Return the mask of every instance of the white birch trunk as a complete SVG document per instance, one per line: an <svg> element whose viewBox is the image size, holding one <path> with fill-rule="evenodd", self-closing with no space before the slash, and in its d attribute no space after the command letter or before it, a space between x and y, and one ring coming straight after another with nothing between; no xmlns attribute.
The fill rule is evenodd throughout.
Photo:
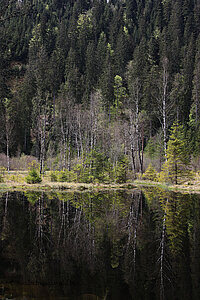
<svg viewBox="0 0 200 300"><path fill-rule="evenodd" d="M167 98L167 93L168 77L167 66L168 62L167 58L164 58L163 61L163 88L162 105L162 112L163 126L163 130L164 146L164 150L165 160L167 160L167 127L166 112L167 102L166 104Z"/></svg>

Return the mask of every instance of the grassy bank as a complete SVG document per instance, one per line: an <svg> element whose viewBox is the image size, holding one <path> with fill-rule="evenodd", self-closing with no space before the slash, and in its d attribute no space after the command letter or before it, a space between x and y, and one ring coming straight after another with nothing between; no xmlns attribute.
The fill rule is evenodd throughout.
<svg viewBox="0 0 200 300"><path fill-rule="evenodd" d="M132 189L138 187L133 183L129 183L119 184L111 183L107 184L101 183L88 183L66 182L52 182L48 173L48 171L42 178L42 183L30 184L26 182L26 178L28 174L29 173L25 171L15 172L17 171L12 171L8 174L4 173L3 178L3 182L0 183L0 190L13 190L17 191L30 190L37 191L60 190L69 190L76 191L93 190L116 189Z"/></svg>
<svg viewBox="0 0 200 300"><path fill-rule="evenodd" d="M3 178L3 182L0 183L0 190L22 191L26 190L39 191L48 191L53 190L66 191L70 190L74 191L95 190L126 189L130 189L150 187L154 187L156 186L164 189L169 190L176 192L195 193L200 193L200 177L198 174L194 180L184 183L180 185L172 185L159 182L155 182L148 180L137 180L121 184L111 183L107 184L103 183L87 183L65 182L51 182L50 178L48 173L42 177L42 182L37 184L28 184L26 181L27 172L25 171L21 172L13 171L8 174L4 174Z"/></svg>
<svg viewBox="0 0 200 300"><path fill-rule="evenodd" d="M46 180L43 180L42 183L38 184L32 184L12 182L11 181L2 183L0 183L0 190L12 190L19 191L28 190L39 191L60 190L70 190L75 191L94 190L98 190L119 189L133 189L138 187L134 183L118 184L112 183L114 184L106 184L78 183L58 182L50 182Z"/></svg>

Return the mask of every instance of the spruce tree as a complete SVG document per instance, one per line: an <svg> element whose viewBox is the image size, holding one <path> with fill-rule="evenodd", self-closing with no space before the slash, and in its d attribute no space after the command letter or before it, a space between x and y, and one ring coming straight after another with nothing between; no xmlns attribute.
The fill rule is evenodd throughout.
<svg viewBox="0 0 200 300"><path fill-rule="evenodd" d="M167 144L167 160L165 163L163 167L163 171L161 172L161 176L163 176L167 179L170 179L171 182L177 184L181 182L187 178L191 175L189 167L190 167L190 156L187 150L187 142L184 136L184 132L183 125L182 125L178 122L174 122L171 128L171 132L169 140Z"/></svg>

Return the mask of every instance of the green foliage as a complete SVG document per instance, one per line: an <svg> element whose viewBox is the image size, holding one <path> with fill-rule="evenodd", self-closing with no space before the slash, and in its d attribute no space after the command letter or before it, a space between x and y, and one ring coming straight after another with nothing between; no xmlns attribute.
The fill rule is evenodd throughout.
<svg viewBox="0 0 200 300"><path fill-rule="evenodd" d="M156 171L153 167L151 163L150 163L146 171L143 175L142 178L146 180L155 181L157 181L157 173Z"/></svg>
<svg viewBox="0 0 200 300"><path fill-rule="evenodd" d="M107 182L110 180L109 175L109 162L107 157L102 153L98 151L94 150L93 150L87 154L82 164L77 164L74 169L75 174L76 172L77 180L78 182L93 183L103 182Z"/></svg>
<svg viewBox="0 0 200 300"><path fill-rule="evenodd" d="M163 136L159 131L158 134L153 137L150 137L144 150L145 154L151 159L159 158L163 156L164 155L163 146Z"/></svg>
<svg viewBox="0 0 200 300"><path fill-rule="evenodd" d="M114 104L114 108L116 111L116 112L120 109L122 108L123 103L126 96L126 90L124 86L123 88L122 81L122 77L118 75L116 75L114 79L114 93L115 99Z"/></svg>
<svg viewBox="0 0 200 300"><path fill-rule="evenodd" d="M116 166L114 169L115 179L116 182L119 183L126 183L127 179L128 171L128 167L129 161L127 155L126 156L125 154L120 157L119 161L117 161Z"/></svg>
<svg viewBox="0 0 200 300"><path fill-rule="evenodd" d="M70 182L75 181L76 177L75 173L74 172L74 171L65 170L63 171L57 172L57 181L62 182Z"/></svg>
<svg viewBox="0 0 200 300"><path fill-rule="evenodd" d="M2 167L0 167L0 183L3 183L4 181L4 177L6 170L6 168Z"/></svg>
<svg viewBox="0 0 200 300"><path fill-rule="evenodd" d="M197 108L195 104L196 103L193 103L190 110L189 119L189 123L188 121L189 128L187 132L187 136L188 142L190 148L190 152L192 153L194 157L198 157L200 153L200 124L198 116L196 115L197 113Z"/></svg>
<svg viewBox="0 0 200 300"><path fill-rule="evenodd" d="M73 170L69 171L67 170L63 170L65 171L51 171L50 174L50 180L53 182L72 182L76 181L76 174Z"/></svg>
<svg viewBox="0 0 200 300"><path fill-rule="evenodd" d="M68 176L67 172L63 171L60 171L58 175L58 181L61 182L67 182L68 180Z"/></svg>
<svg viewBox="0 0 200 300"><path fill-rule="evenodd" d="M32 170L31 168L27 177L26 176L26 181L28 184L32 184L41 183L42 180L40 176L39 175L38 171L34 168L32 168Z"/></svg>
<svg viewBox="0 0 200 300"><path fill-rule="evenodd" d="M41 196L41 192L31 192L33 191L29 192L30 191L26 192L25 193L25 197L26 195L27 199L29 202L30 203L33 205L38 201Z"/></svg>
<svg viewBox="0 0 200 300"><path fill-rule="evenodd" d="M6 176L6 180L15 182L22 183L24 182L24 177L21 175L17 173L15 174L7 174Z"/></svg>
<svg viewBox="0 0 200 300"><path fill-rule="evenodd" d="M184 125L189 121L189 132L190 150L196 158L199 154L199 85L200 55L198 1L183 1L183 7L180 1L135 1L127 0L125 6L123 1L76 1L64 1L34 1L34 11L27 1L12 1L7 5L2 5L0 31L1 36L0 55L0 121L0 153L6 152L6 125L9 136L9 152L12 157L20 149L25 153L41 157L41 138L45 136L44 157L52 147L52 155L59 156L59 146L66 138L70 148L70 160L74 159L77 152L82 158L84 153L88 153L92 147L98 148L99 153L105 152L112 162L119 158L108 151L114 142L110 133L106 132L107 114L111 123L113 115L119 128L133 128L138 121L136 139L143 137L142 146L146 146L145 152L153 159L158 157L162 160L161 144L157 138L152 141L152 136L156 137L161 129L158 104L162 91L162 58L168 56L168 76L167 97L173 105L169 115L176 116ZM76 169L76 173L59 174L61 181L70 181L75 177L78 181L95 182L105 182L114 178L107 158L103 161L97 154L88 154ZM101 126L93 126L90 133L89 127L95 115L87 109L91 94L99 88L103 98L103 105L107 113L101 121ZM75 102L71 116L74 121L64 120L58 109L62 101L68 104L68 100ZM148 117L148 130L143 128L144 122L137 117L142 110ZM58 96L63 86L66 92L65 100ZM99 170L98 164L103 166L103 170ZM125 142L129 144L128 133ZM133 145L136 150L138 145ZM119 139L119 143L124 143Z"/></svg>
<svg viewBox="0 0 200 300"><path fill-rule="evenodd" d="M160 180L163 181L170 181L173 183L177 184L185 180L186 179L191 177L190 164L190 156L188 151L187 142L184 135L183 125L177 122L176 122L172 125L170 137L167 146L167 160L163 166L162 172L160 174Z"/></svg>
<svg viewBox="0 0 200 300"><path fill-rule="evenodd" d="M38 171L39 169L39 163L35 160L34 160L29 163L28 164L28 169L30 170L34 169Z"/></svg>
<svg viewBox="0 0 200 300"><path fill-rule="evenodd" d="M58 175L56 171L51 171L50 174L50 178L51 182L57 182L58 180Z"/></svg>
<svg viewBox="0 0 200 300"><path fill-rule="evenodd" d="M4 182L4 178L2 174L0 174L0 183L3 183Z"/></svg>

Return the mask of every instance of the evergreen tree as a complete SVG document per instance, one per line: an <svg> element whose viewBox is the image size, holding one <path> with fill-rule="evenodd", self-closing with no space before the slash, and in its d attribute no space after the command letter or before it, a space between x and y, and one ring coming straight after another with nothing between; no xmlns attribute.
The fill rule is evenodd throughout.
<svg viewBox="0 0 200 300"><path fill-rule="evenodd" d="M117 113L120 109L122 109L126 95L126 91L125 87L123 87L122 79L121 76L117 75L116 75L114 79L114 94L115 98L114 103L115 112Z"/></svg>
<svg viewBox="0 0 200 300"><path fill-rule="evenodd" d="M107 53L107 43L106 36L104 32L101 32L100 36L99 37L97 46L96 51L96 61L97 65L96 74L97 78L100 78L104 69L105 58Z"/></svg>
<svg viewBox="0 0 200 300"><path fill-rule="evenodd" d="M90 42L88 45L86 53L86 96L87 94L86 99L88 99L90 94L92 90L96 86L97 80L96 66L97 65L96 60L95 51L95 47L94 42Z"/></svg>
<svg viewBox="0 0 200 300"><path fill-rule="evenodd" d="M106 57L104 61L104 67L102 75L100 79L100 87L102 91L102 93L104 100L105 106L110 112L110 107L112 103L113 99L114 89L114 76L113 65L114 51L109 43L107 44Z"/></svg>
<svg viewBox="0 0 200 300"><path fill-rule="evenodd" d="M188 151L187 142L184 135L184 131L183 126L178 122L176 122L172 125L170 133L171 132L168 143L167 144L167 160L163 166L163 170L161 176L164 176L167 180L170 179L172 183L178 184L187 178L190 177L190 156Z"/></svg>
<svg viewBox="0 0 200 300"><path fill-rule="evenodd" d="M142 170L142 152L148 140L163 130L165 150L168 137L168 129L174 118L189 126L190 148L194 156L199 156L199 115L200 99L199 74L200 66L199 59L200 5L199 0L160 0L126 0L95 1L82 0L8 1L2 0L0 10L0 119L5 120L4 98L8 99L14 128L11 145L9 149L11 155L23 151L27 154L36 154L41 145L36 135L40 135L38 124L44 122L43 137L48 148L47 131L53 128L51 137L55 152L61 139L55 137L55 133L60 131L60 123L57 110L61 102L70 99L81 105L77 108L80 119L75 112L71 122L69 149L71 154L84 151L89 152L92 133L88 125L91 119L92 110L87 108L90 102L90 96L96 89L100 89L103 96L103 103L111 117L112 108L119 108L123 102L123 113L120 118L115 119L116 127L131 128L131 141L126 137L126 146L132 154L138 154L138 159L133 163L136 167L138 160ZM103 137L99 142L106 151L111 146L110 132L102 127L106 138L106 143ZM3 136L5 127L2 121L0 125L0 151L6 153L6 149ZM144 126L140 124L139 115L149 115L145 123L145 132L148 125L148 134L143 132ZM64 90L68 97L61 100L59 90ZM124 90L128 89L129 97L125 96ZM101 123L108 124L105 116ZM125 100L129 99L129 105Z"/></svg>

